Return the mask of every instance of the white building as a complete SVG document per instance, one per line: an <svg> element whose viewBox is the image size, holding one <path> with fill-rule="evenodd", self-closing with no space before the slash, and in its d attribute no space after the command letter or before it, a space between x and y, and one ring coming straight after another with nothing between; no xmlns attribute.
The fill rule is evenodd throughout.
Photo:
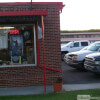
<svg viewBox="0 0 100 100"><path fill-rule="evenodd" d="M76 33L61 33L61 43L66 43L70 41L75 41L84 40L88 40L92 42L97 41L99 41L100 39L100 32L76 32L78 33L74 32Z"/></svg>

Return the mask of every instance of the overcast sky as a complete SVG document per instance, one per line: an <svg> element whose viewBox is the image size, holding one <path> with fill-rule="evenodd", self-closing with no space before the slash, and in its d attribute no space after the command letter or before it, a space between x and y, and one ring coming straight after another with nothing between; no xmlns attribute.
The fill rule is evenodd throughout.
<svg viewBox="0 0 100 100"><path fill-rule="evenodd" d="M34 2L63 2L64 5L65 3L65 7L64 7L60 16L61 30L81 30L96 29L100 29L100 11L99 13L100 7L100 0L32 0ZM31 0L3 0L3 2L30 2ZM1 3L1 0L0 1Z"/></svg>

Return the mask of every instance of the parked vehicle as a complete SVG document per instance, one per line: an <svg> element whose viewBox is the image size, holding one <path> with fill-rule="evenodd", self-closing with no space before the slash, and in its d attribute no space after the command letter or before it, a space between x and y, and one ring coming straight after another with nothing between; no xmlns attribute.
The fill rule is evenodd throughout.
<svg viewBox="0 0 100 100"><path fill-rule="evenodd" d="M82 48L80 51L87 50L89 46L85 46L87 47Z"/></svg>
<svg viewBox="0 0 100 100"><path fill-rule="evenodd" d="M100 45L100 41L96 42L95 42L90 45L86 50L80 51L69 53L66 54L64 58L64 60L69 66L79 69L79 68L84 69L85 69L84 66L85 57L86 55L99 52Z"/></svg>
<svg viewBox="0 0 100 100"><path fill-rule="evenodd" d="M98 53L94 53L86 56L85 58L84 65L85 69L87 69L87 70L96 74L100 74L100 52Z"/></svg>
<svg viewBox="0 0 100 100"><path fill-rule="evenodd" d="M61 43L61 48L65 45L67 44L65 43Z"/></svg>
<svg viewBox="0 0 100 100"><path fill-rule="evenodd" d="M81 50L83 48L86 46L90 45L90 42L88 41L72 41L74 42L70 42L62 46L61 47L61 48L62 60L67 52L68 53Z"/></svg>

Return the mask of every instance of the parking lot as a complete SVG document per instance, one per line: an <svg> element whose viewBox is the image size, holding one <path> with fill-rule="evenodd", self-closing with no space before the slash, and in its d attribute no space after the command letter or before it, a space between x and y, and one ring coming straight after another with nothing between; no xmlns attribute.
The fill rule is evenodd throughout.
<svg viewBox="0 0 100 100"><path fill-rule="evenodd" d="M82 71L74 69L75 68L70 67L67 65L66 65L64 61L62 61L62 65L63 77L63 83L66 84L82 84L95 83L100 83L100 75L94 75L93 73L87 72Z"/></svg>

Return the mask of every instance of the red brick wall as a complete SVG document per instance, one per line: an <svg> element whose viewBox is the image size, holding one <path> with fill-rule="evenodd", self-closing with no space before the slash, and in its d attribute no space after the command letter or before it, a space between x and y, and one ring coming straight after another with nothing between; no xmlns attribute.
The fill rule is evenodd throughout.
<svg viewBox="0 0 100 100"><path fill-rule="evenodd" d="M48 15L44 17L44 36L45 54L45 66L47 67L56 69L61 70L61 60L60 43L60 15L59 10L57 6L57 4L53 4L47 5L48 4L42 5L44 4L40 5L41 4L37 5L33 5L33 10L48 10ZM44 83L44 77L43 68L41 68L38 66L30 66L24 67L25 66L21 67L12 67L0 68L0 87L17 87L26 86L43 85ZM52 84L52 82L58 77L63 75L59 72L54 71L50 70L46 70L46 84ZM0 5L0 10L4 10L2 9L9 10L29 10L29 6L27 5L20 6L16 5L17 6L7 5ZM39 40L39 44L40 60L40 64L42 67L43 63L43 53L42 44L42 40Z"/></svg>

